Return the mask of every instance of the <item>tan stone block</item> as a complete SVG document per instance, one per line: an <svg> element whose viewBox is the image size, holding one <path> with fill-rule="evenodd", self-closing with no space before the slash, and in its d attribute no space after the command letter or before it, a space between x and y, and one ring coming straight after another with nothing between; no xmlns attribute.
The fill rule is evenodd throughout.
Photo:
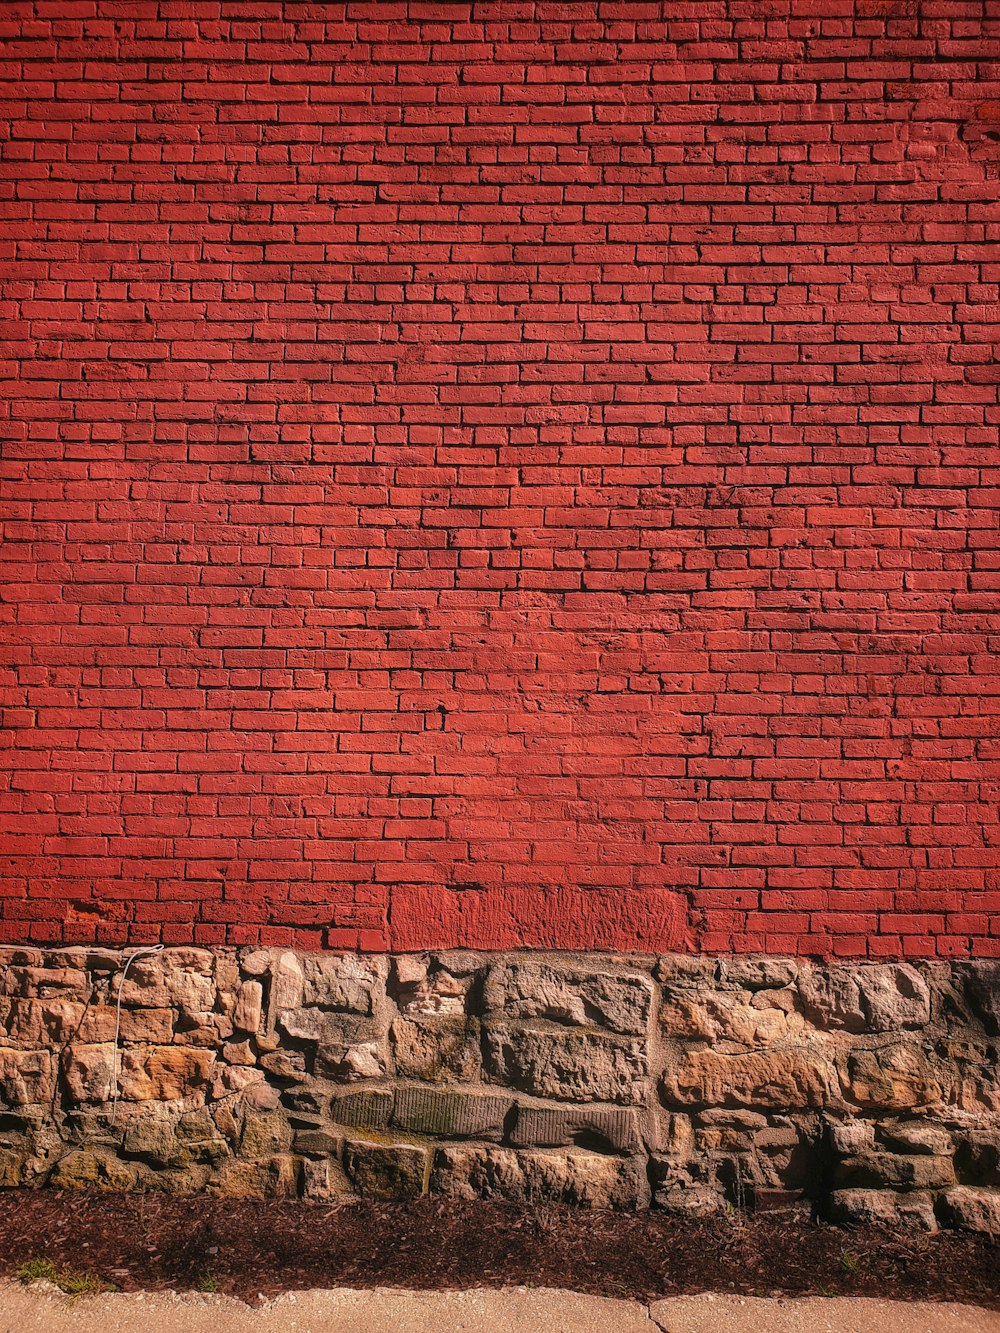
<svg viewBox="0 0 1000 1333"><path fill-rule="evenodd" d="M668 1104L700 1106L764 1106L787 1109L825 1106L839 1099L839 1084L832 1061L820 1047L804 1047L729 1055L706 1049L687 1052L668 1067L663 1077L663 1095Z"/></svg>
<svg viewBox="0 0 1000 1333"><path fill-rule="evenodd" d="M908 1045L897 1044L870 1050L854 1050L847 1059L849 1096L861 1105L891 1109L904 1109L934 1104L942 1098L942 1088L933 1069L919 1049Z"/></svg>
<svg viewBox="0 0 1000 1333"><path fill-rule="evenodd" d="M946 1190L940 1201L942 1219L950 1226L995 1237L1000 1236L1000 1190L959 1186Z"/></svg>
<svg viewBox="0 0 1000 1333"><path fill-rule="evenodd" d="M18 1107L41 1104L47 1106L51 1100L54 1057L48 1050L28 1051L0 1048L0 1103L10 1107Z"/></svg>
<svg viewBox="0 0 1000 1333"><path fill-rule="evenodd" d="M755 997L739 992L718 992L701 995L681 992L666 1001L661 1009L660 1020L665 1035L670 1038L703 1040L715 1043L726 1042L749 1047L761 1048L788 1042L794 1034L804 1032L806 1025L801 1015L787 1011L782 1007L759 1007L752 1002Z"/></svg>
<svg viewBox="0 0 1000 1333"><path fill-rule="evenodd" d="M598 1027L626 1035L646 1035L654 990L649 977L635 972L619 972L611 970L518 959L498 962L489 969L484 989L484 1002L487 1010L507 1020L541 1018L582 1027Z"/></svg>
<svg viewBox="0 0 1000 1333"><path fill-rule="evenodd" d="M569 1101L635 1104L642 1101L647 1093L647 1044L640 1039L619 1036L603 1031L537 1029L503 1024L488 1027L485 1037L487 1064L492 1077L517 1089L538 1097Z"/></svg>
<svg viewBox="0 0 1000 1333"><path fill-rule="evenodd" d="M246 981L240 986L237 996L232 1018L234 1028L244 1032L256 1032L261 1024L263 1008L263 987L259 981Z"/></svg>
<svg viewBox="0 0 1000 1333"><path fill-rule="evenodd" d="M628 1208L640 1206L648 1200L648 1185L642 1172L632 1162L587 1151L549 1152L514 1151L508 1148L469 1146L439 1148L435 1155L430 1184L430 1191L457 1200L503 1199L521 1203L555 1202L594 1208Z"/></svg>
<svg viewBox="0 0 1000 1333"><path fill-rule="evenodd" d="M183 1099L195 1095L204 1095L216 1057L216 1052L197 1047L167 1046L155 1046L142 1051L127 1050L121 1054L121 1094L123 1098L135 1101L158 1100L166 1101Z"/></svg>
<svg viewBox="0 0 1000 1333"><path fill-rule="evenodd" d="M216 995L213 954L205 949L169 949L160 954L140 957L131 963L127 977L120 987L122 1005L129 1006L177 1008L188 1014L208 1013L214 1008Z"/></svg>
<svg viewBox="0 0 1000 1333"><path fill-rule="evenodd" d="M480 1026L478 1020L462 1017L425 1018L415 1023L398 1017L393 1023L391 1033L396 1069L401 1077L435 1083L447 1082L453 1079L466 1082L479 1076L481 1063Z"/></svg>

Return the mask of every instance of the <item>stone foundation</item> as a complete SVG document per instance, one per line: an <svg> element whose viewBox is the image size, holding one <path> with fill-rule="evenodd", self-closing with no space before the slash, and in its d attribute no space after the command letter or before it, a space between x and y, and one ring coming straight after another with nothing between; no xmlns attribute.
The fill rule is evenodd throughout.
<svg viewBox="0 0 1000 1333"><path fill-rule="evenodd" d="M703 1214L722 1208L810 1207L831 1220L1000 1230L1000 965L992 963L834 964L780 958L630 957L528 953L372 956L178 948L134 960L122 985L123 953L83 948L51 951L0 949L0 1184L304 1196L309 1199L492 1198Z"/></svg>

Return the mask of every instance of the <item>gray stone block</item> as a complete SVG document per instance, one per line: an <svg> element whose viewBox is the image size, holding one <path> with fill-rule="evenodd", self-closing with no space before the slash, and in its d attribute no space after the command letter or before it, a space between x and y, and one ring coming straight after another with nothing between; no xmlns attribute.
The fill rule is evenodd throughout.
<svg viewBox="0 0 1000 1333"><path fill-rule="evenodd" d="M397 1090L391 1120L393 1127L424 1135L449 1138L478 1138L498 1142L503 1136L505 1119L514 1104L513 1097L458 1091L442 1091L426 1088L403 1087Z"/></svg>
<svg viewBox="0 0 1000 1333"><path fill-rule="evenodd" d="M542 1107L521 1105L518 1110L515 1124L508 1141L515 1146L560 1147L574 1145L609 1152L631 1153L639 1150L641 1143L635 1110L621 1107Z"/></svg>

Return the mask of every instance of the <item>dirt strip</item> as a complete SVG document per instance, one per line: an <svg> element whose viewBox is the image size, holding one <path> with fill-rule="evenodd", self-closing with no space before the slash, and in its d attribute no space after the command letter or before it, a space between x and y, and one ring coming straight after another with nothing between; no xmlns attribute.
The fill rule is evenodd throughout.
<svg viewBox="0 0 1000 1333"><path fill-rule="evenodd" d="M949 1232L933 1235L819 1225L802 1216L732 1214L696 1219L477 1202L450 1206L426 1199L407 1204L323 1206L295 1201L44 1190L0 1190L0 1276L12 1280L51 1279L72 1293L178 1291L227 1294L249 1304L308 1290L386 1288L443 1292L482 1288L541 1287L642 1302L709 1291L744 1297L864 1297L905 1301L953 1301L1000 1311L1000 1245L986 1237Z"/></svg>

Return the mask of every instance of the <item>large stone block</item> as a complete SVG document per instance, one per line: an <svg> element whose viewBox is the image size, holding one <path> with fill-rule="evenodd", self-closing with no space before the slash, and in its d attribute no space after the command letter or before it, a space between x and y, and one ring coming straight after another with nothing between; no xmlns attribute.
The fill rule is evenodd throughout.
<svg viewBox="0 0 1000 1333"><path fill-rule="evenodd" d="M709 991L703 994L680 991L665 1000L660 1012L660 1020L664 1036L670 1039L703 1041L716 1045L726 1044L757 1049L786 1044L805 1032L807 1025L803 1017L782 1007L759 1002L759 997L747 992Z"/></svg>
<svg viewBox="0 0 1000 1333"><path fill-rule="evenodd" d="M662 1095L668 1105L712 1107L721 1106L773 1107L788 1110L824 1107L839 1100L839 1084L831 1053L816 1044L785 1049L729 1055L709 1049L689 1050L669 1062L663 1076Z"/></svg>
<svg viewBox="0 0 1000 1333"><path fill-rule="evenodd" d="M344 1160L347 1176L361 1197L388 1201L415 1198L424 1192L427 1162L427 1153L425 1149L411 1145L374 1143L349 1139L345 1145Z"/></svg>
<svg viewBox="0 0 1000 1333"><path fill-rule="evenodd" d="M484 1004L488 1013L501 1014L508 1020L542 1018L573 1026L605 1028L616 1033L646 1035L652 1003L652 987L649 977L635 973L586 971L574 966L542 962L517 960L495 964L488 972L484 990Z"/></svg>
<svg viewBox="0 0 1000 1333"><path fill-rule="evenodd" d="M880 1047L853 1050L847 1060L848 1081L847 1088L849 1097L862 1106L896 1111L928 1106L940 1102L943 1090L935 1070L918 1046L895 1042Z"/></svg>
<svg viewBox="0 0 1000 1333"><path fill-rule="evenodd" d="M47 1050L24 1050L13 1048L0 1048L0 1109L15 1108L50 1103L53 1087L55 1053Z"/></svg>
<svg viewBox="0 0 1000 1333"><path fill-rule="evenodd" d="M209 950L178 948L155 955L139 957L132 962L120 989L122 1005L129 1006L178 1009L187 1014L209 1013L215 1006L217 992L214 977L214 956Z"/></svg>
<svg viewBox="0 0 1000 1333"><path fill-rule="evenodd" d="M379 1090L370 1090L335 1095L330 1101L330 1113L332 1120L338 1124L371 1130L383 1130L388 1126L394 1099L393 1093Z"/></svg>
<svg viewBox="0 0 1000 1333"><path fill-rule="evenodd" d="M583 1107L553 1107L520 1105L515 1123L508 1140L515 1146L560 1147L573 1145L607 1152L633 1153L641 1149L637 1112L632 1108L591 1106Z"/></svg>
<svg viewBox="0 0 1000 1333"><path fill-rule="evenodd" d="M439 1091L429 1088L402 1087L396 1091L391 1123L395 1127L415 1134L448 1138L475 1138L498 1142L504 1133L505 1121L514 1104L513 1097L466 1091Z"/></svg>
<svg viewBox="0 0 1000 1333"><path fill-rule="evenodd" d="M307 955L303 962L303 1005L372 1017L384 996L387 967L385 960L357 955Z"/></svg>
<svg viewBox="0 0 1000 1333"><path fill-rule="evenodd" d="M945 1191L939 1200L938 1211L943 1220L951 1226L996 1237L1000 1236L1000 1190L962 1186L956 1186Z"/></svg>
<svg viewBox="0 0 1000 1333"><path fill-rule="evenodd" d="M930 988L916 968L906 964L891 964L867 966L828 965L824 966L806 964L798 971L798 989L804 1011L817 1026L854 1032L887 1032L926 1025L930 1019Z"/></svg>
<svg viewBox="0 0 1000 1333"><path fill-rule="evenodd" d="M876 1152L862 1156L846 1158L837 1163L833 1170L833 1182L837 1188L928 1189L943 1188L955 1183L954 1165L951 1156L906 1155L883 1152Z"/></svg>
<svg viewBox="0 0 1000 1333"><path fill-rule="evenodd" d="M643 1100L647 1089L648 1057L645 1042L601 1032L572 1029L561 1031L500 1024L488 1027L484 1035L487 1069L491 1077L516 1089L539 1097L570 1101L595 1101L633 1104Z"/></svg>
<svg viewBox="0 0 1000 1333"><path fill-rule="evenodd" d="M432 1083L468 1082L478 1077L482 1067L481 1032L479 1020L461 1015L442 1015L411 1021L398 1016L392 1023L390 1035L396 1070L400 1077Z"/></svg>
<svg viewBox="0 0 1000 1333"><path fill-rule="evenodd" d="M595 1208L633 1208L646 1202L649 1193L642 1173L633 1163L589 1152L516 1152L505 1148L449 1147L436 1151L430 1182L430 1191L455 1199L494 1198L523 1203L549 1201Z"/></svg>
<svg viewBox="0 0 1000 1333"><path fill-rule="evenodd" d="M825 1209L828 1220L847 1226L877 1226L896 1230L901 1228L934 1232L937 1228L933 1194L926 1191L898 1193L890 1189L851 1188L834 1190L830 1195Z"/></svg>

